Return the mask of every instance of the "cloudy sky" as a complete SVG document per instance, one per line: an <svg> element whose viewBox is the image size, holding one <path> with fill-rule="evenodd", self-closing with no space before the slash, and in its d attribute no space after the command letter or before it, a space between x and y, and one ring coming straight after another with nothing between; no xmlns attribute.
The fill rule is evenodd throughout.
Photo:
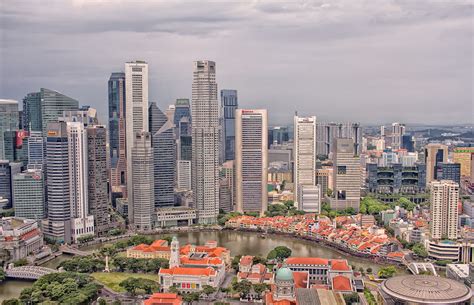
<svg viewBox="0 0 474 305"><path fill-rule="evenodd" d="M0 6L0 98L22 99L28 93L43 87L54 89L97 108L104 118L107 113L107 81L111 72L123 70L123 62L136 59L146 60L150 66L150 100L165 108L177 98L191 96L192 62L199 59L216 60L219 89L229 88L238 89L240 107L268 108L271 123L288 123L296 109L300 114L315 115L321 120L373 123L399 121L410 123L457 123L474 121L473 74L474 30L473 3L469 0L404 0L246 1L128 1L2 0Z"/></svg>

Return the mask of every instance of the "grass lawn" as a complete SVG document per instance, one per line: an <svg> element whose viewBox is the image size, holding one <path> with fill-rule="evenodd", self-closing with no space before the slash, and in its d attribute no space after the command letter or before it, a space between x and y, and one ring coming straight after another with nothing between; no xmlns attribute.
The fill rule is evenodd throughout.
<svg viewBox="0 0 474 305"><path fill-rule="evenodd" d="M94 279L107 287L117 292L126 292L123 288L119 286L120 282L126 279L131 277L148 279L156 281L159 279L157 274L149 274L131 273L109 272L111 273L101 272L91 273L91 275Z"/></svg>

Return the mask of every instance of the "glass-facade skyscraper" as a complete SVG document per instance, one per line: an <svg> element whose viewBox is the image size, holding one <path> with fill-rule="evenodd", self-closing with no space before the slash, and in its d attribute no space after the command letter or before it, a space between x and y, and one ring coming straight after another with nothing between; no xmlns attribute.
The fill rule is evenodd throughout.
<svg viewBox="0 0 474 305"><path fill-rule="evenodd" d="M71 111L78 110L79 106L78 101L56 91L44 88L40 88L41 102L41 117L43 136L47 136L48 123L53 122L57 122L59 117L62 117L64 111Z"/></svg>
<svg viewBox="0 0 474 305"><path fill-rule="evenodd" d="M223 161L231 160L235 160L235 111L238 107L237 90L223 89L221 93L222 123L222 129L223 139L222 143L223 151Z"/></svg>
<svg viewBox="0 0 474 305"><path fill-rule="evenodd" d="M7 152L8 148L6 145L5 136L9 137L8 132L13 132L18 130L19 125L19 121L18 102L13 100L0 99L0 160L5 160L14 161L12 156L8 156Z"/></svg>

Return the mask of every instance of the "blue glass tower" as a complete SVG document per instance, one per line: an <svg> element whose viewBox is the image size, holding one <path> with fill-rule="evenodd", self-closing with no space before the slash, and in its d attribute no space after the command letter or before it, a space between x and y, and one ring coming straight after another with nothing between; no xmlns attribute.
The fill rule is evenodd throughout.
<svg viewBox="0 0 474 305"><path fill-rule="evenodd" d="M223 141L222 146L224 151L223 153L224 161L234 160L235 156L235 111L238 107L237 90L223 89L221 92L221 96L222 118L223 120L222 125Z"/></svg>

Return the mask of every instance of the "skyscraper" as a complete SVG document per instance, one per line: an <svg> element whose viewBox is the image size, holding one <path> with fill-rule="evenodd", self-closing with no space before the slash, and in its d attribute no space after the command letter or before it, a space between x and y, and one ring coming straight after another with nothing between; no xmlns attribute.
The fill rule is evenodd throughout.
<svg viewBox="0 0 474 305"><path fill-rule="evenodd" d="M223 89L221 91L221 95L222 123L222 137L223 141L222 146L223 157L223 161L234 160L235 158L235 111L238 107L237 90Z"/></svg>
<svg viewBox="0 0 474 305"><path fill-rule="evenodd" d="M42 131L41 107L41 92L35 92L31 93L28 93L26 97L23 100L23 121L24 129L30 131Z"/></svg>
<svg viewBox="0 0 474 305"><path fill-rule="evenodd" d="M45 173L46 165L46 158L45 154L46 148L45 138L42 135L42 131L30 131L28 139L28 169L42 169Z"/></svg>
<svg viewBox="0 0 474 305"><path fill-rule="evenodd" d="M19 122L18 101L12 100L0 99L0 160L5 160L7 159L5 135L6 132L17 131L19 128ZM14 161L13 156L10 156L9 161Z"/></svg>
<svg viewBox="0 0 474 305"><path fill-rule="evenodd" d="M107 132L105 126L99 125L95 125L86 127L87 134L88 182L88 202L90 213L94 218L95 233L100 236L106 234L109 228L109 214L108 210L109 204L108 189L107 180L108 176L107 167L107 160L106 137Z"/></svg>
<svg viewBox="0 0 474 305"><path fill-rule="evenodd" d="M135 220L134 213L135 212L133 198L133 191L136 189L132 180L132 161L130 158L137 133L149 132L148 107L148 64L143 61L125 62L125 88L126 128L127 182L127 192L129 207L129 220L131 223ZM146 137L141 135L138 142L143 146L143 138L151 139L150 134Z"/></svg>
<svg viewBox="0 0 474 305"><path fill-rule="evenodd" d="M431 220L430 224L431 238L436 239L457 239L458 235L457 226L458 228L458 211L459 189L459 185L453 181L447 180L443 180L441 181L432 181L430 184L430 216Z"/></svg>
<svg viewBox="0 0 474 305"><path fill-rule="evenodd" d="M175 129L175 134L177 142L177 156L178 160L192 161L192 136L191 117L189 99L177 99L175 105L174 119Z"/></svg>
<svg viewBox="0 0 474 305"><path fill-rule="evenodd" d="M391 146L394 150L402 148L402 138L405 133L405 125L397 122L393 123L392 122L391 136L390 134L391 140Z"/></svg>
<svg viewBox="0 0 474 305"><path fill-rule="evenodd" d="M324 155L329 155L333 150L332 146L335 138L352 138L354 142L354 148L356 153L360 155L362 148L362 129L359 123L326 123L319 122L317 125L317 154Z"/></svg>
<svg viewBox="0 0 474 305"><path fill-rule="evenodd" d="M41 125L43 133L43 136L47 136L48 126L49 122L57 122L59 117L63 117L63 112L66 111L78 110L79 106L78 101L56 91L44 88L40 88L41 110ZM29 112L28 117L31 118L33 114Z"/></svg>
<svg viewBox="0 0 474 305"><path fill-rule="evenodd" d="M461 172L461 165L458 163L438 163L436 170L437 181L438 180L451 180L459 184L460 184Z"/></svg>
<svg viewBox="0 0 474 305"><path fill-rule="evenodd" d="M154 182L153 159L152 138L149 132L142 131L135 134L135 138L129 160L131 161L131 177L129 185L133 184L134 191L131 193L133 197L129 197L133 203L133 218L131 221L136 229L141 230L151 230L153 222L154 204ZM129 207L129 218L131 211Z"/></svg>
<svg viewBox="0 0 474 305"><path fill-rule="evenodd" d="M214 61L195 61L194 65L192 95L192 177L193 175L192 184L194 204L198 211L198 222L204 224L211 224L216 222L218 214L219 204L219 110L217 98L216 67Z"/></svg>
<svg viewBox="0 0 474 305"><path fill-rule="evenodd" d="M220 209L225 209L223 210L229 209L229 212L235 210L235 200L236 200L235 196L236 192L235 179L235 172L234 168L235 160L230 160L223 163L220 170L220 190L224 190L224 193L230 192L228 199L229 199L229 202L220 203ZM223 194L222 197L226 198L227 194Z"/></svg>
<svg viewBox="0 0 474 305"><path fill-rule="evenodd" d="M334 187L333 194L334 198L331 198L331 208L338 210L342 210L348 208L353 208L357 211L359 210L360 200L361 172L361 167L360 158L355 150L354 140L350 138L335 138L333 146L333 181Z"/></svg>
<svg viewBox="0 0 474 305"><path fill-rule="evenodd" d="M46 217L46 207L45 188L43 172L40 170L28 170L22 173L18 173L13 176L13 194L15 205L15 217L19 217L37 220L41 220Z"/></svg>
<svg viewBox="0 0 474 305"><path fill-rule="evenodd" d="M68 147L68 136L66 126L66 122L52 122L48 124L47 133L46 153L47 159L47 195L48 207L47 212L48 218L43 222L44 234L47 238L60 242L71 243L71 226L70 222L71 214L69 162Z"/></svg>
<svg viewBox="0 0 474 305"><path fill-rule="evenodd" d="M448 149L446 145L435 143L429 143L425 148L425 152L424 157L425 155L426 173L426 185L429 185L430 182L437 179L437 168L439 163L443 163L447 162L448 158Z"/></svg>
<svg viewBox="0 0 474 305"><path fill-rule="evenodd" d="M122 193L122 196L126 197L127 162L126 155L126 136L125 123L126 119L125 86L125 73L121 72L116 73L112 73L108 81L109 115L109 140L110 162L110 181L112 193Z"/></svg>
<svg viewBox="0 0 474 305"><path fill-rule="evenodd" d="M88 161L88 145L87 132L82 122L67 122L66 125L68 140L69 177L70 187L71 219L71 228L73 241L77 242L80 237L88 235L94 235L94 216L89 214L89 196L88 188L89 184Z"/></svg>
<svg viewBox="0 0 474 305"><path fill-rule="evenodd" d="M258 212L262 214L267 210L268 198L267 189L268 151L268 147L267 143L268 139L268 127L267 110L263 109L250 110L244 109L237 109L235 113L235 145L236 149L235 154L236 178L236 210L239 212Z"/></svg>
<svg viewBox="0 0 474 305"><path fill-rule="evenodd" d="M150 119L149 123L152 134L153 161L154 173L154 205L156 208L165 207L169 207L174 205L174 191L176 171L176 145L174 125L153 102L149 109Z"/></svg>
<svg viewBox="0 0 474 305"><path fill-rule="evenodd" d="M468 177L472 176L471 175L471 169L474 169L474 165L471 161L471 155L474 155L474 147L458 147L454 149L454 154L453 159L455 163L459 163L461 168L461 176Z"/></svg>
<svg viewBox="0 0 474 305"><path fill-rule="evenodd" d="M301 197L298 192L302 185L316 186L316 162L317 158L316 151L316 116L306 117L301 117L295 116L294 119L294 191L296 204L298 209L302 210L302 206L298 202L297 198Z"/></svg>
<svg viewBox="0 0 474 305"><path fill-rule="evenodd" d="M6 160L0 160L0 196L4 199L8 200L7 208L13 207L14 201L13 193L12 182L14 175L21 172L21 163L10 162Z"/></svg>

